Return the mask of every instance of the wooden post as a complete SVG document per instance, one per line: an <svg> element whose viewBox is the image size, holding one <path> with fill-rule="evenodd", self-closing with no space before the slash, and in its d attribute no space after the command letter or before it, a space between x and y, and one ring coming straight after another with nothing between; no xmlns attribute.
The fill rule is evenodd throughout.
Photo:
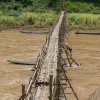
<svg viewBox="0 0 100 100"><path fill-rule="evenodd" d="M25 100L25 86L26 85L22 84L22 100Z"/></svg>
<svg viewBox="0 0 100 100"><path fill-rule="evenodd" d="M53 75L50 75L49 86L49 100L52 100L52 91L53 79Z"/></svg>

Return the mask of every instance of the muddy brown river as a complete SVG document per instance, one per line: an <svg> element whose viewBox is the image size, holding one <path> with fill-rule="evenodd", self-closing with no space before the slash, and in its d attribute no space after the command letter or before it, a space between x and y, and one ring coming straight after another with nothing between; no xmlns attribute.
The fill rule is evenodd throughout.
<svg viewBox="0 0 100 100"><path fill-rule="evenodd" d="M27 61L31 62L35 60L40 52L45 41L46 35L44 34L29 34L21 33L17 30L6 30L1 32L0 33L0 100L18 100L18 99L21 95L21 84L28 84L28 81L30 77L32 74L32 72L30 71L33 66L19 65L10 64L6 61L8 60L23 61ZM90 94L92 94L99 86L100 88L100 35L76 35L72 32L70 32L69 37L70 44L69 44L73 49L73 56L75 59L79 64L82 63L82 65L76 68L71 68L67 70L67 74L68 76L71 80L72 85L79 98L79 100L87 100Z"/></svg>
<svg viewBox="0 0 100 100"><path fill-rule="evenodd" d="M69 69L67 75L68 73L68 77L72 80L71 82L79 98L79 100L87 100L89 96L90 95L98 88L100 87L100 35L84 35L86 34L81 35L77 35L72 32L69 35L70 46L73 48L73 56L78 63L81 64L82 62L82 65L80 67Z"/></svg>
<svg viewBox="0 0 100 100"><path fill-rule="evenodd" d="M10 64L6 61L8 60L21 61L27 61L31 62L35 60L33 59L36 59L39 53L40 52L45 40L46 35L44 34L41 35L20 33L19 31L15 30L6 30L8 31L4 31L0 32L0 100L18 100L18 99L21 95L21 84L28 84L29 77L33 74L32 73L30 70L31 70L33 66L19 65Z"/></svg>

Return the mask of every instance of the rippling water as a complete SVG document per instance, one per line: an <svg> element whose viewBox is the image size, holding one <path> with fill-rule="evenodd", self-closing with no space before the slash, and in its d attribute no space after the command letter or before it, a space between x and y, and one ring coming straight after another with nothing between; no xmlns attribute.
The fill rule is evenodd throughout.
<svg viewBox="0 0 100 100"><path fill-rule="evenodd" d="M45 40L46 35L44 34L26 34L21 33L17 30L6 30L1 32L0 33L0 100L18 100L18 97L21 96L21 84L28 84L29 77L32 75L32 72L30 71L33 66L18 65L10 64L6 61L9 60L26 61L32 62L35 58L36 59L39 53L40 52Z"/></svg>
<svg viewBox="0 0 100 100"><path fill-rule="evenodd" d="M31 67L28 66L8 64L7 60L13 60L28 61L32 61L37 58L38 55L44 43L46 35L44 34L37 34L39 35L33 34L23 34L16 30L9 30L1 32L0 33L0 100L18 100L18 98L21 94L21 84L27 84L28 82L29 77L31 76L32 72L30 71ZM75 35L72 31L69 35L70 46L72 47L73 51L73 56L78 63L82 63L81 67L73 68L68 69L67 73L69 77L72 81L71 82L80 100L87 100L87 99L91 93L92 94L99 86L100 88L100 35Z"/></svg>
<svg viewBox="0 0 100 100"><path fill-rule="evenodd" d="M70 44L68 44L72 47L73 51L73 56L75 59L79 64L82 63L82 65L81 66L77 68L73 68L69 69L67 74L68 74L69 77L72 81L71 82L80 100L87 100L89 96L90 95L98 88L100 87L100 35L77 35L73 33L75 32L70 32L69 37Z"/></svg>

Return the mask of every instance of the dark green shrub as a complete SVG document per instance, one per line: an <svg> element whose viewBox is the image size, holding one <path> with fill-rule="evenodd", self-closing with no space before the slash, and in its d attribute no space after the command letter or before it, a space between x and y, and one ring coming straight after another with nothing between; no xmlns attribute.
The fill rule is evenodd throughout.
<svg viewBox="0 0 100 100"><path fill-rule="evenodd" d="M76 12L87 13L91 13L94 8L93 4L83 3L79 2L75 2L67 1L65 3L65 7L68 12L74 12L78 13Z"/></svg>
<svg viewBox="0 0 100 100"><path fill-rule="evenodd" d="M13 10L11 9L15 10L19 10L22 6L22 4L18 2L11 2L13 3L8 3L10 4L5 7L9 10Z"/></svg>

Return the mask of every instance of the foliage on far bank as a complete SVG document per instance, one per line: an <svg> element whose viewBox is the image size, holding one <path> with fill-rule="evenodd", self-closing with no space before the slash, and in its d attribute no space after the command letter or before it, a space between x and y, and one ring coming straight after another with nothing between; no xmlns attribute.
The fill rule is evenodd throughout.
<svg viewBox="0 0 100 100"><path fill-rule="evenodd" d="M94 13L97 14L95 13L100 14L100 7L96 6L92 3L82 2L78 1L74 2L70 1L66 1L65 3L65 7L66 11L70 13L70 12L77 13Z"/></svg>
<svg viewBox="0 0 100 100"><path fill-rule="evenodd" d="M44 13L33 13L27 12L25 13L21 13L23 14L19 16L15 16L1 15L0 18L0 29L4 29L15 28L24 27L22 26L30 25L34 27L50 27L54 22L57 18L57 16L54 12Z"/></svg>
<svg viewBox="0 0 100 100"><path fill-rule="evenodd" d="M62 6L60 5L62 5L59 0L13 0L13 2L10 0L1 0L6 2L1 2L0 0L0 11L5 12L9 12L13 10L17 11L18 12L35 12L33 11L38 12L45 12L49 10L60 11ZM97 2L93 3L95 2L91 2L91 3L87 1L88 2L83 2L83 0L79 1L81 0L74 1L76 0L65 0L64 3L64 7L66 11L70 13L70 12L79 13L99 13L100 15L100 4L97 4Z"/></svg>
<svg viewBox="0 0 100 100"><path fill-rule="evenodd" d="M80 29L100 29L100 15L92 14L78 13L70 13L67 15L67 19L68 23L67 21L68 24L67 25L69 29L77 28Z"/></svg>
<svg viewBox="0 0 100 100"><path fill-rule="evenodd" d="M61 3L57 2L60 0L21 0L23 1L17 0L13 0L13 3L12 0L1 0L4 2L0 2L0 29L6 29L13 28L22 27L26 25L32 25L34 27L48 27L52 25L57 18L58 14L58 12L61 8ZM100 24L100 6L97 6L97 2L95 5L93 2L81 2L78 0L65 0L64 2L65 10L69 13L67 19L68 17L68 27L71 28L88 28L92 29L99 28ZM100 5L99 3L98 5Z"/></svg>

